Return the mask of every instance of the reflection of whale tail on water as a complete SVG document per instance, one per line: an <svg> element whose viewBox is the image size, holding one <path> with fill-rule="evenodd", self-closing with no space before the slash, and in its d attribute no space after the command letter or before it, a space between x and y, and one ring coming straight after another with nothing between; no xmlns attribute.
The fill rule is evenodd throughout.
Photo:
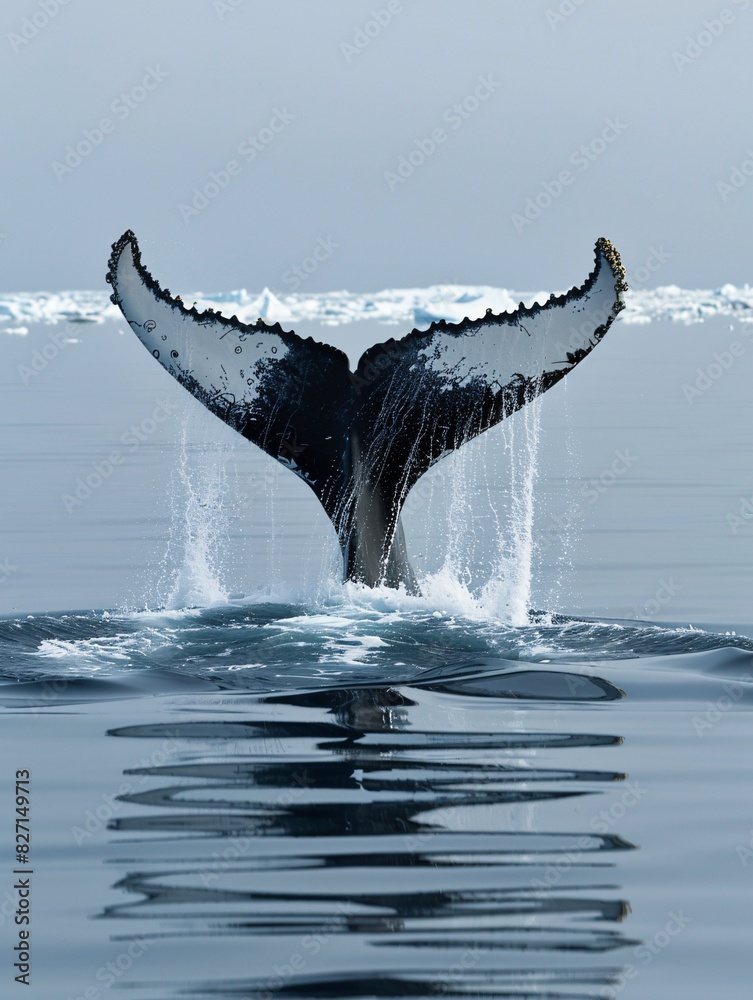
<svg viewBox="0 0 753 1000"><path fill-rule="evenodd" d="M619 736L612 733L600 710L623 695L608 679L557 667L539 672L532 666L491 657L481 662L437 667L417 684L376 682L242 694L228 714L228 690L204 702L200 717L177 708L172 718L121 720L108 734L124 746L115 753L131 765L110 828L113 838L109 869L117 874L116 893L96 915L110 923L113 938L155 943L154 958L163 976L137 971L139 983L123 981L123 987L149 989L148 997L182 1000L345 1000L470 997L584 1000L619 990L626 950L640 944L623 924L631 908L621 886L623 865L635 846L623 837L604 804L625 795ZM599 725L562 723L577 703L577 712L599 711Z"/></svg>
<svg viewBox="0 0 753 1000"><path fill-rule="evenodd" d="M400 512L410 488L438 459L493 426L557 383L598 343L624 305L625 277L617 252L605 238L597 241L594 269L582 286L533 306L453 324L444 321L368 349L352 373L344 352L260 321L251 324L186 307L158 284L143 266L136 238L129 230L113 247L107 278L114 288L112 297L141 341L174 377L216 415L301 477L317 495L335 528L343 554L346 578L365 583L416 586L405 549Z"/></svg>

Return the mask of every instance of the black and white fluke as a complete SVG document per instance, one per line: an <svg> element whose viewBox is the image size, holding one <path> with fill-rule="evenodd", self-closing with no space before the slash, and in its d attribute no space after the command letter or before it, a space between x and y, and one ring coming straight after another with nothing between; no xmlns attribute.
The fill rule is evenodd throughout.
<svg viewBox="0 0 753 1000"><path fill-rule="evenodd" d="M148 351L185 387L212 412L304 480L315 493L334 526L343 555L345 578L372 585L417 587L407 556L399 513L410 489L427 469L451 451L496 424L557 383L596 346L624 306L625 272L616 249L603 237L596 242L594 268L584 284L542 304L453 324L444 321L368 349L352 373L344 352L261 321L249 325L210 310L199 312L161 288L142 264L136 236L128 230L113 246L107 277L113 288L112 298Z"/></svg>

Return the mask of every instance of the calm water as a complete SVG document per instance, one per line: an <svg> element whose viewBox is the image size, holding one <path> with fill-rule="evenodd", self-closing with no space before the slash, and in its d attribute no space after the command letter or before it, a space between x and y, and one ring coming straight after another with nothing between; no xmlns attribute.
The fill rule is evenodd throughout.
<svg viewBox="0 0 753 1000"><path fill-rule="evenodd" d="M211 418L117 324L69 326L66 344L26 383L18 372L60 327L32 327L26 337L1 335L4 490L0 496L0 698L3 740L4 890L12 896L12 779L17 767L32 770L32 985L23 995L37 998L179 998L556 997L749 998L753 933L753 724L753 523L744 504L753 492L750 455L752 327L720 320L702 325L619 325L589 359L535 407L438 466L410 499L406 515L409 548L425 582L422 599L339 586L334 538L306 487ZM310 330L353 352L398 331L361 323L351 330ZM744 353L690 403L684 389L736 339ZM2 995L22 995L12 978L15 928L2 906ZM100 484L80 489L99 467Z"/></svg>

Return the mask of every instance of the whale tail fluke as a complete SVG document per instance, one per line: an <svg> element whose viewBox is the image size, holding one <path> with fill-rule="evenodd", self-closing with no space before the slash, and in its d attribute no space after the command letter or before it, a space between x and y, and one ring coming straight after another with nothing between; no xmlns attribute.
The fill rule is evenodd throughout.
<svg viewBox="0 0 753 1000"><path fill-rule="evenodd" d="M107 277L113 288L111 297L148 351L186 388L212 412L304 480L315 493L334 525L343 555L345 577L365 584L416 587L405 549L399 514L408 492L424 472L446 454L496 424L557 383L596 346L624 305L625 273L616 250L605 238L596 242L594 268L584 284L533 306L453 324L444 321L368 349L352 373L344 352L261 321L249 324L210 310L199 312L160 287L143 265L135 235L128 230L113 246Z"/></svg>

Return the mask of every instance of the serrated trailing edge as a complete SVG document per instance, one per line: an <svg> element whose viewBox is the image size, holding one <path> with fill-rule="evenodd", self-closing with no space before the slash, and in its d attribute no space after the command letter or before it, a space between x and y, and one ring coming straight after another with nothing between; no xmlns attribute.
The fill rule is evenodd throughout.
<svg viewBox="0 0 753 1000"><path fill-rule="evenodd" d="M516 310L494 313L491 308L487 309L485 316L475 320L466 319L454 324L443 319L430 326L427 331L418 331L414 329L411 333L423 333L432 332L435 328L445 331L461 333L482 324L509 325L517 324L520 319L534 316L553 307L564 305L571 301L581 298L591 290L596 283L600 274L602 263L600 252L607 261L614 277L615 303L615 316L625 307L621 297L628 289L625 270L618 252L609 240L603 237L598 239L595 245L595 266L583 284L561 294L552 293L543 304L536 303L527 307L522 301Z"/></svg>
<svg viewBox="0 0 753 1000"><path fill-rule="evenodd" d="M573 287L567 292L560 294L552 293L543 304L536 303L527 307L522 301L516 310L494 313L491 308L487 309L485 315L476 319L465 318L456 323L443 319L433 322L424 330L415 329L400 339L392 338L367 350L359 360L357 373L387 349L393 349L413 340L422 341L437 333L461 336L484 327L518 327L521 321L585 297L596 284L600 276L603 260L607 262L614 280L614 302L609 316L594 332L596 339L601 340L612 322L625 307L624 295L627 290L626 271L617 250L608 238L600 237L594 245L595 265L582 285ZM587 355L588 351L575 351L570 356L576 363Z"/></svg>
<svg viewBox="0 0 753 1000"><path fill-rule="evenodd" d="M234 315L228 316L210 308L200 311L193 306L187 307L180 297L173 297L168 288L162 288L143 263L140 249L137 238L132 230L127 230L119 239L112 244L105 280L114 288L109 300L122 309L123 304L117 288L117 264L122 253L129 247L133 255L134 263L139 274L146 287L159 299L174 309L202 323L213 321L221 321L239 331L266 332L276 334L285 339L298 336L292 331L285 330L278 321L270 325L260 318L254 323L244 323ZM322 343L323 348L336 353L337 349ZM321 344L310 337L304 339L317 344Z"/></svg>

